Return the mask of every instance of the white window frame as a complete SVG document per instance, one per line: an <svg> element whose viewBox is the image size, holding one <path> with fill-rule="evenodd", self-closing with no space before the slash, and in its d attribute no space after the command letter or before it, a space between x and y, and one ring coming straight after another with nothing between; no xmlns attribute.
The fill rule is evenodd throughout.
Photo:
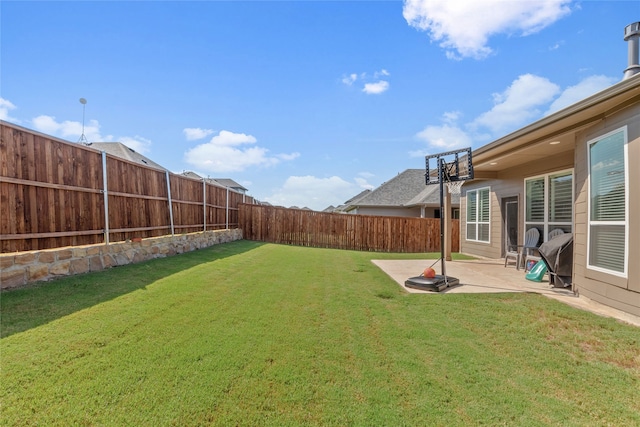
<svg viewBox="0 0 640 427"><path fill-rule="evenodd" d="M627 125L587 141L586 145L587 151L587 169L588 173L587 186L587 256L586 261L587 269L596 271L624 278L628 278L629 244L629 165L628 136ZM591 145L595 143L619 132L623 132L623 150L625 174L624 178L625 186L625 221L592 221L591 216L591 181L592 177L591 168ZM602 267L590 264L591 256L591 229L592 225L624 225L625 242L624 243L624 265L623 272L612 270Z"/></svg>
<svg viewBox="0 0 640 427"><path fill-rule="evenodd" d="M465 213L465 221L467 226L467 230L465 230L465 240L470 241L484 243L490 243L491 239L491 191L490 187L483 187L479 188L470 190L466 190L467 204L469 199L468 198L470 193L476 193L476 221L469 221L468 216L468 206ZM479 192L486 190L488 199L487 201L489 210L489 217L487 221L479 221L480 216L479 213L480 205L478 197ZM479 229L478 225L487 223L488 227L488 240L479 240ZM470 239L468 236L468 226L470 223L476 225L475 239Z"/></svg>
<svg viewBox="0 0 640 427"><path fill-rule="evenodd" d="M542 223L543 229L541 232L542 242L547 241L549 232L556 228L564 226L570 226L573 233L574 229L574 223L575 185L575 180L574 169L570 168L569 169L559 170L544 174L528 177L524 179L524 191L523 189L525 207L524 205L524 222L525 230L530 229L529 225L536 226ZM569 222L550 221L549 216L550 184L550 177L558 175L571 173L572 184L571 189L572 210L571 215L572 220ZM542 177L544 180L544 217L543 221L527 221L527 214L526 216L529 201L527 197L527 182L533 180L541 179Z"/></svg>

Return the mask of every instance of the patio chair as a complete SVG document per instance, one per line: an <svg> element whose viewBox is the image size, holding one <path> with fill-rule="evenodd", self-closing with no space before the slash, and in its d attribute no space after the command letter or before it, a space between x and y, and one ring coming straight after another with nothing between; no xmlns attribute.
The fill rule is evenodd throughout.
<svg viewBox="0 0 640 427"><path fill-rule="evenodd" d="M539 253L538 248L532 248L530 253L525 256L524 262L525 270L529 270L528 265L534 265L541 260L540 254ZM556 237L564 234L564 230L560 229L561 228L557 228L549 232L547 241L549 241ZM530 264L530 260L532 263Z"/></svg>
<svg viewBox="0 0 640 427"><path fill-rule="evenodd" d="M510 244L505 255L505 267L506 267L509 259L514 258L516 262L516 269L519 270L522 262L524 261L526 257L532 254L534 249L537 249L540 234L537 228L532 228L526 231L524 245L520 245Z"/></svg>

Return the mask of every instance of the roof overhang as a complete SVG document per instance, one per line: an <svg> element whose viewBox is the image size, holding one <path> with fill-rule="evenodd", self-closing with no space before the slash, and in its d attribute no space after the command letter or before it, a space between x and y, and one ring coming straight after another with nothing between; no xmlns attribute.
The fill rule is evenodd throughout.
<svg viewBox="0 0 640 427"><path fill-rule="evenodd" d="M488 144L473 151L474 174L477 179L487 179L496 177L498 171L522 165L538 159L546 158L568 152L573 152L575 148L574 138L576 133L593 125L622 110L640 102L640 74L620 82L596 94Z"/></svg>

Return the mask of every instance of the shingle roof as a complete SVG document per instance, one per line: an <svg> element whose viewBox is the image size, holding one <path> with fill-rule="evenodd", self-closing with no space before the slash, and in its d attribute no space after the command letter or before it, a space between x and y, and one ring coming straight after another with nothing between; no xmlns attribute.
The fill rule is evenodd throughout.
<svg viewBox="0 0 640 427"><path fill-rule="evenodd" d="M232 189L238 191L236 190L249 191L247 189L235 181L231 179L211 178L206 178L206 181L212 184L226 188ZM181 175L191 178L202 180L204 178L194 172L190 171L184 171Z"/></svg>
<svg viewBox="0 0 640 427"><path fill-rule="evenodd" d="M407 206L423 205L430 206L439 206L440 200L439 185L428 185L421 192L408 202L404 205ZM460 202L460 194L451 194L451 203L457 206ZM446 192L449 190L445 187L444 191Z"/></svg>
<svg viewBox="0 0 640 427"><path fill-rule="evenodd" d="M384 183L357 201L350 203L351 206L406 206L425 205L440 206L439 189L438 185L425 185L425 169L407 169L390 180ZM459 204L459 196L454 195L451 203L455 205Z"/></svg>
<svg viewBox="0 0 640 427"><path fill-rule="evenodd" d="M201 180L203 178L194 172L188 171L183 171L181 175L191 178L197 179Z"/></svg>
<svg viewBox="0 0 640 427"><path fill-rule="evenodd" d="M93 148L107 153L117 157L137 163L146 165L157 169L168 170L154 161L119 142L95 142L87 144L87 145Z"/></svg>
<svg viewBox="0 0 640 427"><path fill-rule="evenodd" d="M384 183L356 202L357 206L400 206L404 205L412 199L425 188L424 173L424 169L407 169L390 180Z"/></svg>
<svg viewBox="0 0 640 427"><path fill-rule="evenodd" d="M234 189L239 189L244 191L248 191L248 189L244 187L235 181L231 179L213 178L213 180L222 185L229 188Z"/></svg>
<svg viewBox="0 0 640 427"><path fill-rule="evenodd" d="M371 193L372 190L368 189L366 189L351 198L344 203L347 204L355 203L370 193Z"/></svg>

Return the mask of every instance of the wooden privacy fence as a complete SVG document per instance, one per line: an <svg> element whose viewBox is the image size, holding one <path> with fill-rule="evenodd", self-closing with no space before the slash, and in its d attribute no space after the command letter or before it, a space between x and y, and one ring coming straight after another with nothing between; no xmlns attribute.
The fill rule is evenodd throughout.
<svg viewBox="0 0 640 427"><path fill-rule="evenodd" d="M370 251L416 253L440 251L440 219L359 215L328 213L258 205L240 204L239 219L239 226L243 231L243 239L276 243L315 247ZM459 252L459 220L452 220L451 238L452 242L451 252Z"/></svg>
<svg viewBox="0 0 640 427"><path fill-rule="evenodd" d="M4 253L127 240L136 237L149 237L238 227L238 204L253 203L253 198L205 180L194 179L134 163L79 144L74 144L7 123L0 122L0 252Z"/></svg>

